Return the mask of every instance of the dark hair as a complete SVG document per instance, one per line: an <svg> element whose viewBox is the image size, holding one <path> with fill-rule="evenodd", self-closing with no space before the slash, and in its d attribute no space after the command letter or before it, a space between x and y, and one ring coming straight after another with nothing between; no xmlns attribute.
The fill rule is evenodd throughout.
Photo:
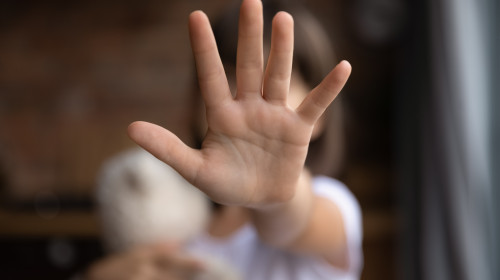
<svg viewBox="0 0 500 280"><path fill-rule="evenodd" d="M317 20L305 8L295 1L289 0L263 0L264 16L264 49L266 53L269 48L272 18L278 11L286 11L294 17L295 38L293 67L294 71L300 74L304 81L311 89L318 84L334 66L334 56L328 36ZM343 154L343 139L340 102L336 100L325 113L325 128L322 134L310 143L306 164L313 174L322 174L336 177L339 173ZM221 59L226 68L227 75L232 75L231 71L235 69L236 59L239 7L240 1L235 1L212 25ZM202 136L200 132L199 123L195 123L198 134L197 139L201 145ZM196 87L195 103L199 106L200 98ZM195 112L200 120L199 114L205 114L198 106Z"/></svg>

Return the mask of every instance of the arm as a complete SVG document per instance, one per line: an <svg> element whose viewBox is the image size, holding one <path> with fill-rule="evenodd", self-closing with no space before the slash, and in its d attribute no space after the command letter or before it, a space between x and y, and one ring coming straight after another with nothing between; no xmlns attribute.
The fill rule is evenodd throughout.
<svg viewBox="0 0 500 280"><path fill-rule="evenodd" d="M204 192L213 200L222 204L242 206L253 209L254 220L263 239L277 246L294 248L324 256L324 246L316 243L329 242L326 238L317 239L324 229L317 227L329 224L324 219L338 220L338 211L335 207L312 195L304 166L307 151L314 125L345 84L351 70L349 63L344 61L335 67L316 88L312 90L296 109L289 108L287 101L290 85L293 51L293 18L283 11L274 17L270 55L264 71L262 43L262 3L258 0L245 0L241 6L236 72L237 92L234 98L231 94L208 19L202 12L193 12L190 17L190 35L197 68L200 89L205 102L208 130L200 151L191 149L169 131L151 123L135 122L129 126L129 135L136 142L157 157L171 166L190 182ZM283 232L289 233L283 243L277 241ZM280 227L272 226L275 221L282 223ZM334 231L342 227L335 225Z"/></svg>
<svg viewBox="0 0 500 280"><path fill-rule="evenodd" d="M299 180L295 196L289 201L267 209L254 209L252 212L252 219L262 240L267 243L273 246L293 251L320 256L334 266L342 268L347 268L348 264L345 232L344 225L340 211L334 203L327 199L316 195L312 192L311 183L311 177L308 171L304 169Z"/></svg>

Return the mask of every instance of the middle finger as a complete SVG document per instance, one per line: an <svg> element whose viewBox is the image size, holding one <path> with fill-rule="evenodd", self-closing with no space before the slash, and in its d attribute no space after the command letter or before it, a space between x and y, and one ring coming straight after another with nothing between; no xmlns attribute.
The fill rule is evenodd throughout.
<svg viewBox="0 0 500 280"><path fill-rule="evenodd" d="M241 6L240 13L238 36L237 61L236 73L237 87L237 97L256 96L261 96L263 68L263 25L262 4L261 0L244 0Z"/></svg>

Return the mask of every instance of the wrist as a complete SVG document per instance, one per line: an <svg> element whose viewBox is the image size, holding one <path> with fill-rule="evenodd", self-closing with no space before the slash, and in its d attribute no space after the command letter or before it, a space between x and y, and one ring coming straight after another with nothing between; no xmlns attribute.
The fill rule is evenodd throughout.
<svg viewBox="0 0 500 280"><path fill-rule="evenodd" d="M296 181L293 185L288 185L288 194L280 199L273 200L273 202L264 203L256 205L249 206L245 207L249 209L253 212L267 214L274 211L278 211L281 209L303 203L308 200L309 197L312 196L311 184L312 178L311 174L305 167L301 172Z"/></svg>
<svg viewBox="0 0 500 280"><path fill-rule="evenodd" d="M257 208L252 208L250 212L252 220L262 240L272 245L279 247L285 247L299 237L306 227L311 215L314 197L311 186L312 176L305 168L301 173L295 187L295 192L292 198L288 201Z"/></svg>

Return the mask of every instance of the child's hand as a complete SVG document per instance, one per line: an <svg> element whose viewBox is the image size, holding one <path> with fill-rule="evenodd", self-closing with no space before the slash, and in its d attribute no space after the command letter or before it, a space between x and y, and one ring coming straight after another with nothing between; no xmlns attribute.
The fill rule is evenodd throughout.
<svg viewBox="0 0 500 280"><path fill-rule="evenodd" d="M87 272L84 279L89 280L144 280L167 279L192 279L193 276L204 270L203 264L199 261L182 253L174 244L151 244L134 248L128 251L109 256L100 260L92 265Z"/></svg>
<svg viewBox="0 0 500 280"><path fill-rule="evenodd" d="M303 167L312 131L315 123L343 87L351 71L349 63L341 62L306 98L296 110L287 105L287 96L289 92L293 51L293 19L288 13L279 12L274 19L270 55L266 69L263 72L262 25L262 4L260 0L245 0L241 6L236 76L237 80L237 91L235 99L231 94L208 19L201 11L193 12L190 16L190 34L201 91L206 104L208 131L201 150L194 150L188 147L172 133L158 126L149 123L137 122L130 125L129 134L132 139L154 155L174 168L189 181L219 203L252 207L261 207L273 203L287 201L293 197L298 179Z"/></svg>

